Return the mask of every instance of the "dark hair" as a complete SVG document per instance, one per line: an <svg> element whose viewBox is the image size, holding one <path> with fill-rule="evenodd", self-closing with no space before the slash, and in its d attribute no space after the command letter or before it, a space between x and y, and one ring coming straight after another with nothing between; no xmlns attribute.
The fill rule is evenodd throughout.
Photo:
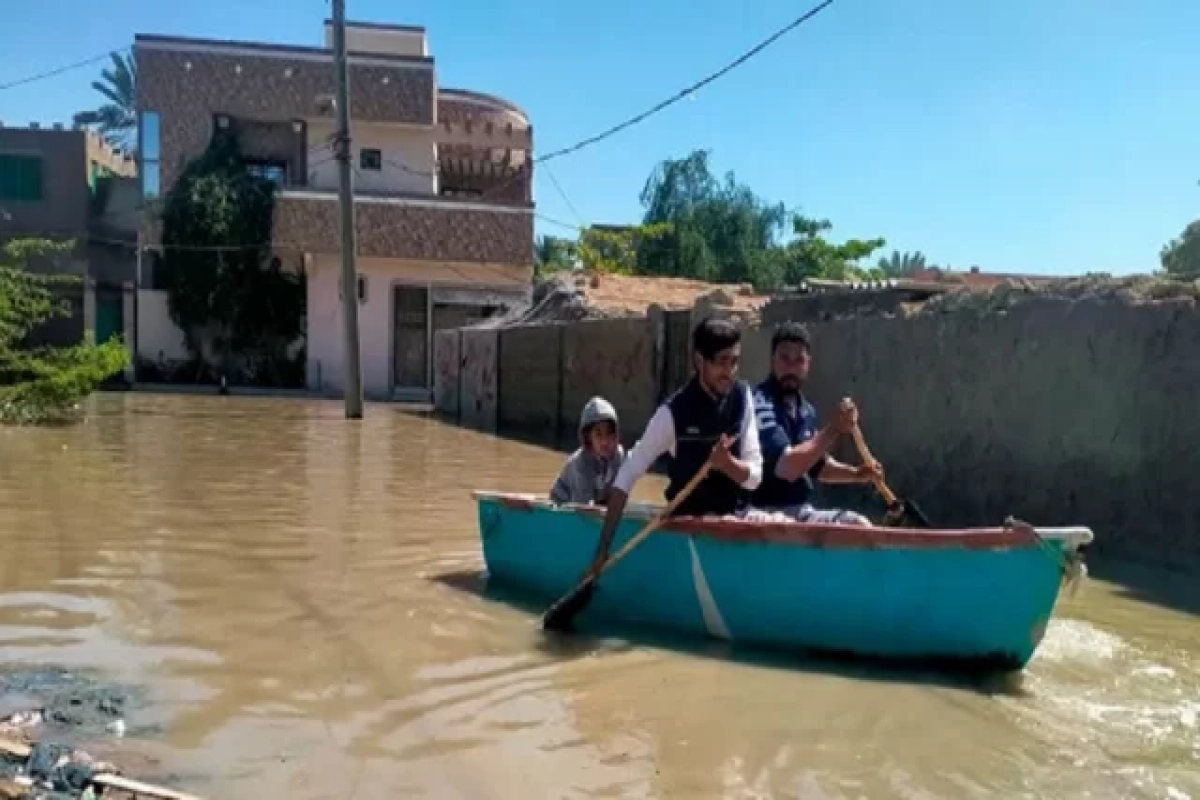
<svg viewBox="0 0 1200 800"><path fill-rule="evenodd" d="M735 324L727 320L713 317L706 317L696 327L693 332L692 341L693 350L697 352L706 360L711 361L722 351L730 348L739 343L741 338L741 332Z"/></svg>
<svg viewBox="0 0 1200 800"><path fill-rule="evenodd" d="M807 350L811 352L811 341L809 332L803 324L789 320L777 326L771 340L771 353L774 354L779 345L785 343L799 343Z"/></svg>

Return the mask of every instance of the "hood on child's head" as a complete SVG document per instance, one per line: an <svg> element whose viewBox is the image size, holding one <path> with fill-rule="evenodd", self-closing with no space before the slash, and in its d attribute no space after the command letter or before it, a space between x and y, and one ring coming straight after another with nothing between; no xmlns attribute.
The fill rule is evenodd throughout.
<svg viewBox="0 0 1200 800"><path fill-rule="evenodd" d="M585 405L581 414L578 432L581 444L586 450L588 447L587 432L590 427L598 422L609 421L613 423L619 438L619 420L614 406L602 397L597 396L590 399Z"/></svg>

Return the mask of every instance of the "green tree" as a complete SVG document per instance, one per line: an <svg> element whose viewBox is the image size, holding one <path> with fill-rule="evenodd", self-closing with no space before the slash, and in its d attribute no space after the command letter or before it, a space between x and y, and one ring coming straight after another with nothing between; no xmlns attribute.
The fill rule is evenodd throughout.
<svg viewBox="0 0 1200 800"><path fill-rule="evenodd" d="M795 237L787 246L788 252L786 278L788 283L795 284L810 278L837 280L849 280L875 277L860 266L860 262L869 258L887 243L882 237L864 240L852 239L836 245L823 235L833 227L829 220L796 215L793 219L793 230Z"/></svg>
<svg viewBox="0 0 1200 800"><path fill-rule="evenodd" d="M303 334L306 303L305 276L285 270L271 252L275 183L247 172L234 137L220 132L202 155L188 165L165 199L162 215L164 255L161 267L171 316L182 332L190 351L204 365L227 374L239 368L252 383L291 384L302 380L303 354L289 359L288 349Z"/></svg>
<svg viewBox="0 0 1200 800"><path fill-rule="evenodd" d="M1174 239L1161 249L1160 258L1164 270L1170 275L1195 275L1200 274L1200 219L1189 224L1178 238Z"/></svg>
<svg viewBox="0 0 1200 800"><path fill-rule="evenodd" d="M685 158L664 160L649 177L641 195L645 225L669 225L666 234L645 240L638 248L637 271L643 274L677 276L724 283L751 282L759 289L769 291L810 278L849 279L870 274L859 264L885 244L884 239L850 240L837 245L825 237L832 224L788 211L784 204L766 202L729 172L722 181L713 176L707 150L695 150Z"/></svg>
<svg viewBox="0 0 1200 800"><path fill-rule="evenodd" d="M758 281L754 271L770 270L777 266L778 257L767 253L778 246L780 237L786 230L787 212L783 205L765 203L729 172L722 182L712 174L708 150L696 150L684 158L663 160L648 179L639 198L645 209L643 223L649 225L670 224L669 233L646 242L638 252L638 271L645 274L683 277L720 282Z"/></svg>
<svg viewBox="0 0 1200 800"><path fill-rule="evenodd" d="M894 250L890 256L880 258L877 267L883 276L890 278L908 277L929 268L926 258L921 252L904 253Z"/></svg>
<svg viewBox="0 0 1200 800"><path fill-rule="evenodd" d="M130 361L126 347L118 338L96 346L89 335L83 344L70 347L29 347L28 336L44 323L70 314L70 304L62 295L63 289L80 281L73 276L36 274L28 268L33 262L66 256L75 248L72 241L57 243L42 239L11 240L0 251L0 422L34 423L62 419L72 414L80 401L92 393L107 379L125 369Z"/></svg>
<svg viewBox="0 0 1200 800"><path fill-rule="evenodd" d="M576 246L572 240L553 236L541 236L535 241L534 263L536 276L572 268L575 262L576 254L575 250Z"/></svg>
<svg viewBox="0 0 1200 800"><path fill-rule="evenodd" d="M102 70L101 80L94 80L90 86L108 101L95 109L76 114L74 120L76 124L96 127L109 142L126 150L132 150L136 142L136 65L132 56L113 52L111 66Z"/></svg>
<svg viewBox="0 0 1200 800"><path fill-rule="evenodd" d="M593 226L584 230L575 246L580 263L585 270L628 275L636 271L639 248L670 235L671 226L666 224L651 225L611 226Z"/></svg>

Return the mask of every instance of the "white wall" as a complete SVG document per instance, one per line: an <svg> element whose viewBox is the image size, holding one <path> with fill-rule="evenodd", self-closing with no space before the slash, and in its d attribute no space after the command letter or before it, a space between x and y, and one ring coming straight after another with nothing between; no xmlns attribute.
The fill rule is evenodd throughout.
<svg viewBox="0 0 1200 800"><path fill-rule="evenodd" d="M424 57L428 55L427 37L424 31L371 27L359 27L350 24L346 25L346 47L348 51L355 52ZM333 35L332 26L328 24L325 27L325 47L333 48Z"/></svg>
<svg viewBox="0 0 1200 800"><path fill-rule="evenodd" d="M307 272L308 313L307 318L307 380L309 388L316 391L339 390L344 386L343 325L339 295L340 265L336 257L319 257L315 257ZM364 394L386 397L391 392L390 331L390 285L392 277L387 270L372 266L361 258L357 265L359 272L367 281L366 301L359 306L360 361L362 370Z"/></svg>
<svg viewBox="0 0 1200 800"><path fill-rule="evenodd" d="M359 305L360 357L365 395L390 397L392 389L392 286L402 281L418 285L457 286L468 292L474 285L481 293L481 302L491 300L497 288L511 287L513 291L522 292L529 283L527 270L474 264L445 264L430 262L410 262L386 259L359 258L357 262L358 273L367 279L366 301ZM339 298L340 262L337 255L316 255L307 271L308 312L307 317L307 382L310 389L316 391L340 391L344 385L343 336L341 303Z"/></svg>
<svg viewBox="0 0 1200 800"><path fill-rule="evenodd" d="M437 191L434 142L431 130L419 128L352 122L351 135L352 141L355 190L370 193L393 194L400 193L434 195ZM327 143L335 128L331 121L311 118L308 122L308 184L313 189L334 191L338 189L337 163ZM361 151L365 148L380 149L383 161L379 171L363 170L360 165Z"/></svg>
<svg viewBox="0 0 1200 800"><path fill-rule="evenodd" d="M138 319L137 340L138 357L157 362L161 353L163 358L169 362L187 360L189 356L183 334L170 317L167 295L164 291L140 289L138 293L137 310Z"/></svg>

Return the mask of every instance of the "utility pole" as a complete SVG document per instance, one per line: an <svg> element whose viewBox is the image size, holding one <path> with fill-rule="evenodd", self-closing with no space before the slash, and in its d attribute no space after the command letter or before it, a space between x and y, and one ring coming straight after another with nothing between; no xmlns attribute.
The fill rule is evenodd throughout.
<svg viewBox="0 0 1200 800"><path fill-rule="evenodd" d="M337 124L334 146L339 172L339 194L342 271L342 306L344 326L344 354L346 370L344 392L346 419L361 419L363 415L363 399L358 311L359 302L357 290L355 216L351 166L351 149L348 75L345 35L345 0L332 0Z"/></svg>

